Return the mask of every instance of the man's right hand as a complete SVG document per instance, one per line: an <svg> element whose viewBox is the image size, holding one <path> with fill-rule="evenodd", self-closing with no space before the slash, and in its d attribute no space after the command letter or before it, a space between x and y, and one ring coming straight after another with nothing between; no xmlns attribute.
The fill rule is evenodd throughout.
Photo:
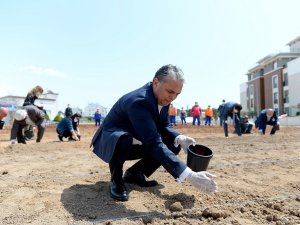
<svg viewBox="0 0 300 225"><path fill-rule="evenodd" d="M206 193L211 194L217 192L217 185L215 181L212 179L216 177L217 176L205 171L197 172L191 171L191 172L187 178L186 179L195 187L199 190Z"/></svg>

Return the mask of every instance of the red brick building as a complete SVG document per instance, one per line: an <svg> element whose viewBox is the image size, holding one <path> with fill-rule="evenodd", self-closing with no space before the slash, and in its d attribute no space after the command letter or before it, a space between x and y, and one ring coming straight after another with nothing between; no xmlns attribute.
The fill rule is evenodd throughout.
<svg viewBox="0 0 300 225"><path fill-rule="evenodd" d="M272 108L276 110L280 114L286 113L287 107L286 109L285 104L288 98L286 90L284 87L288 84L287 79L283 71L287 66L289 62L299 57L300 57L300 36L287 44L290 48L288 52L282 52L274 54L269 55L265 57L258 61L256 65L247 71L248 80L246 84L246 97L245 101L246 106L244 111L247 111L251 114L255 116L263 109L268 108Z"/></svg>

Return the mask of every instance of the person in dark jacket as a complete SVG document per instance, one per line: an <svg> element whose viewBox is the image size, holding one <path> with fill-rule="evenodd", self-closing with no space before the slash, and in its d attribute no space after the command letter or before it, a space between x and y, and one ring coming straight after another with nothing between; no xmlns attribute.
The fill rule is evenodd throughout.
<svg viewBox="0 0 300 225"><path fill-rule="evenodd" d="M265 109L261 111L258 117L255 122L255 127L259 130L260 134L265 135L265 133L267 125L273 126L270 132L270 135L274 135L279 128L279 121L276 113L277 112L272 109Z"/></svg>
<svg viewBox="0 0 300 225"><path fill-rule="evenodd" d="M95 122L95 126L100 126L101 118L101 111L100 113L99 109L97 109L94 115Z"/></svg>
<svg viewBox="0 0 300 225"><path fill-rule="evenodd" d="M223 99L221 104L219 106L217 110L218 110L220 124L221 128L223 125L223 120L221 115L222 111L223 108L226 101L224 100L226 99Z"/></svg>
<svg viewBox="0 0 300 225"><path fill-rule="evenodd" d="M63 141L63 137L68 138L69 141L79 141L79 139L75 131L72 123L72 119L71 116L73 115L71 115L64 117L57 125L56 130L58 134L59 141Z"/></svg>
<svg viewBox="0 0 300 225"><path fill-rule="evenodd" d="M38 85L35 87L29 92L28 93L24 101L23 106L32 105L33 105L39 108L40 110L41 108L41 106L35 105L35 100L39 98L39 96L43 94L43 88L40 86Z"/></svg>
<svg viewBox="0 0 300 225"><path fill-rule="evenodd" d="M66 110L65 108L65 117L68 117L73 115L73 113L72 109L68 103Z"/></svg>
<svg viewBox="0 0 300 225"><path fill-rule="evenodd" d="M81 115L80 113L74 113L71 117L72 121L72 125L77 137L78 137L79 141L81 138L81 136L79 126Z"/></svg>
<svg viewBox="0 0 300 225"><path fill-rule="evenodd" d="M248 117L249 116L245 115L240 118L241 128L241 133L244 134L250 134L252 133L253 123L254 122L250 122Z"/></svg>
<svg viewBox="0 0 300 225"><path fill-rule="evenodd" d="M10 138L12 143L14 144L17 138L18 143L21 143L26 144L25 138L23 134L23 130L27 125L36 126L38 129L37 137L36 142L40 142L42 139L46 126L46 121L45 114L43 111L32 105L28 105L23 108L25 109L20 109L16 110L13 125L11 131L11 136Z"/></svg>
<svg viewBox="0 0 300 225"><path fill-rule="evenodd" d="M43 93L44 90L43 89L40 85L36 85L31 91L29 91L24 101L23 106L33 105L34 106L41 110L43 110L46 115L46 111L42 108L44 107L35 104L35 100L39 98ZM26 140L30 140L34 138L33 126L29 125L27 125L24 129L24 135Z"/></svg>
<svg viewBox="0 0 300 225"><path fill-rule="evenodd" d="M142 187L150 187L159 184L154 180L146 180L144 176L148 177L158 169L162 165L178 182L182 182L186 179L193 185L200 190L209 193L214 193L217 188L214 178L215 176L205 171L199 172L195 172L188 168L185 163L176 156L182 148L186 151L189 145L196 143L193 138L182 135L173 128L169 126L168 111L171 102L174 101L181 92L184 80L182 70L175 66L171 65L167 65L160 68L156 73L152 81L137 89L122 96L113 106L92 139L91 146L96 155L109 164L111 175L110 192L110 196L117 200L124 201L128 200L128 196L124 182L136 184ZM132 160L139 159L134 165L127 169L123 178L123 165L126 160Z"/></svg>
<svg viewBox="0 0 300 225"><path fill-rule="evenodd" d="M236 133L240 136L242 135L241 131L240 118L240 112L242 109L242 105L234 102L228 102L226 103L225 103L221 111L221 115L224 129L225 137L228 138L228 117L230 117L232 118Z"/></svg>

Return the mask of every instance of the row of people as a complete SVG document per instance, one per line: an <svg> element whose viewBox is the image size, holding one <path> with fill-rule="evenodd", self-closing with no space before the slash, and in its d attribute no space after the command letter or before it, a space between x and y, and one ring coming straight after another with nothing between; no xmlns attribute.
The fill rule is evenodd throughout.
<svg viewBox="0 0 300 225"><path fill-rule="evenodd" d="M194 126L197 120L199 126L201 123L201 115L202 111L199 105L198 106L198 102L195 102L195 104L192 108L191 110L191 114L193 118L193 121L192 123ZM168 110L169 115L169 119L170 123L171 126L175 126L177 125L176 122L177 111L176 107L173 106L173 104L170 104L169 111ZM205 125L209 125L210 127L213 116L213 111L210 105L209 104L205 111ZM182 106L180 113L181 124L184 125L186 125L186 118L187 114L185 109Z"/></svg>
<svg viewBox="0 0 300 225"><path fill-rule="evenodd" d="M233 102L229 102L225 103L221 111L221 117L223 121L224 133L226 138L228 138L228 117L229 117L233 120L233 124L236 132L238 136L241 136L243 132L244 133L251 133L253 125L253 124L249 122L248 117L242 117L241 119L240 113L242 109L242 108L241 104ZM277 115L276 111L270 108L271 109L266 109L262 110L257 118L254 123L255 127L259 130L260 135L265 135L265 133L267 125L273 126L270 132L270 135L274 135L279 128L279 118ZM287 115L285 113L282 117Z"/></svg>
<svg viewBox="0 0 300 225"><path fill-rule="evenodd" d="M29 126L36 127L38 131L37 130L37 135L36 142L40 142L42 140L43 136L46 126L46 119L44 111L40 109L33 105L28 105L20 109L16 110L12 127L11 132L10 139L13 144L16 142L26 144L26 137L24 134L25 128ZM74 140L79 141L81 137L79 127L79 121L81 117L80 113L76 113L72 115L68 113L57 125L57 130L59 140L63 142L63 137L68 138L69 141Z"/></svg>
<svg viewBox="0 0 300 225"><path fill-rule="evenodd" d="M272 129L271 134L275 134L275 133L279 128L279 122L276 113L273 109L266 109L262 110L255 123L250 122L247 114L242 117L240 116L240 112L242 108L240 104L232 102L225 103L224 99L218 109L220 116L220 125L225 127L224 128L225 137L228 137L228 117L231 117L235 126L235 132L239 135L243 134L252 133L252 129L254 125L258 129L261 134L265 134L266 125L273 125ZM196 104L192 107L191 114L194 115L192 124L195 125L196 120L200 126L200 121L201 109L197 102L194 103ZM170 124L171 126L175 125L176 127L176 123L177 109L171 103L168 111L169 115ZM205 125L211 126L211 120L213 116L213 111L209 105L205 111ZM180 114L181 123L186 125L186 110L182 107Z"/></svg>

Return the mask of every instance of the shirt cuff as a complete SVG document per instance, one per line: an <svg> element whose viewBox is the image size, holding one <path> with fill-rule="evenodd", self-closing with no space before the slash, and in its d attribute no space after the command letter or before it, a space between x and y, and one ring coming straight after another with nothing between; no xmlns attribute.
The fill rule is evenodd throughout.
<svg viewBox="0 0 300 225"><path fill-rule="evenodd" d="M182 183L189 175L192 171L189 167L185 167L187 168L180 174L179 178L176 179L177 182Z"/></svg>

